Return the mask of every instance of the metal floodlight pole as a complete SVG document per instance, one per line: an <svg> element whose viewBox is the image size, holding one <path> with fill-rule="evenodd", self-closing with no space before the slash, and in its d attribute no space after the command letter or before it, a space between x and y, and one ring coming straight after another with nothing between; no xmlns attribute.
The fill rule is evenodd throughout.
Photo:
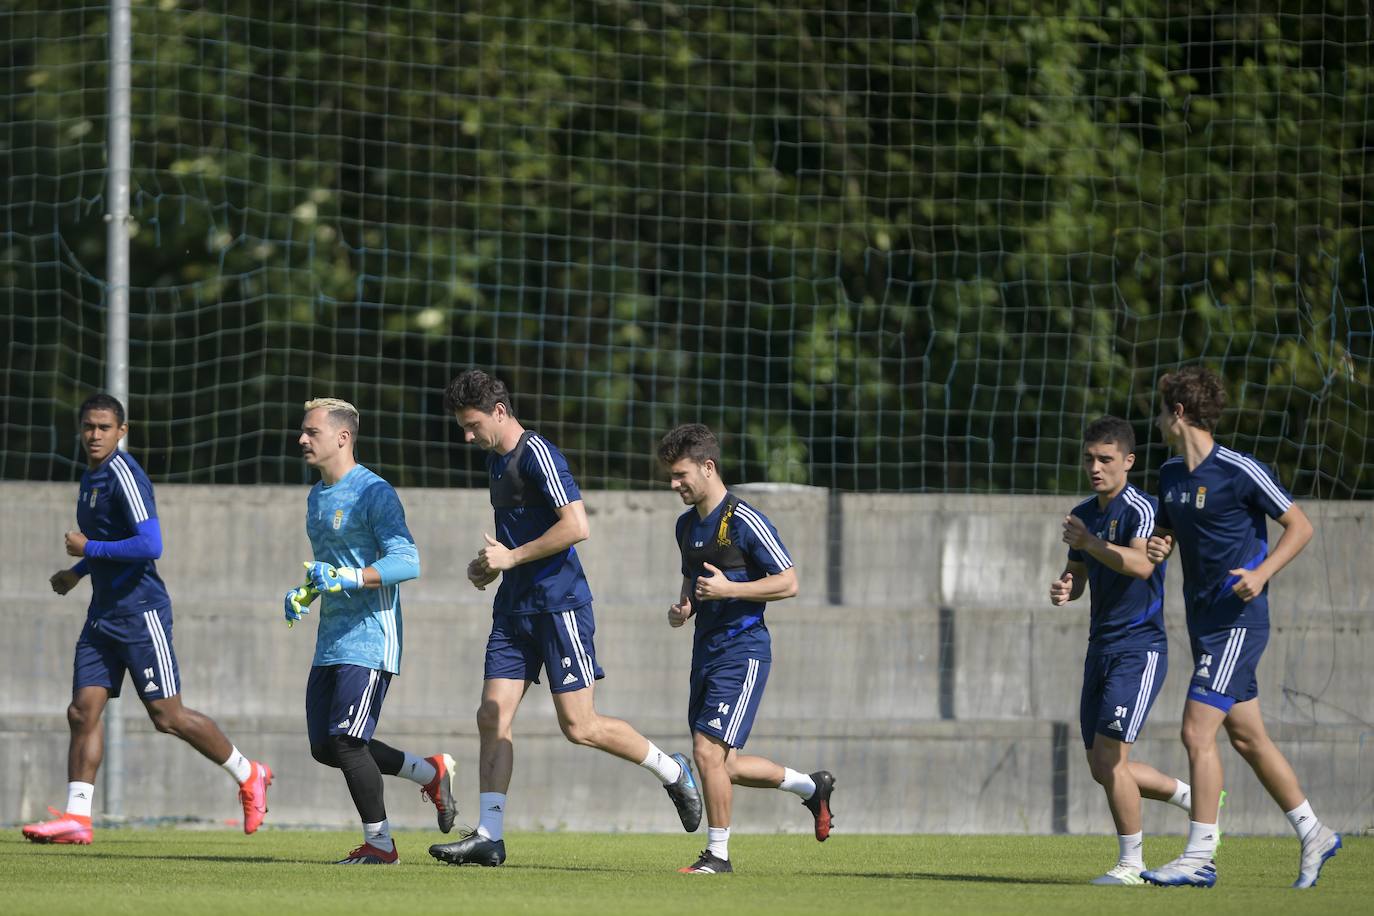
<svg viewBox="0 0 1374 916"><path fill-rule="evenodd" d="M130 0L110 0L107 145L107 337L106 390L129 409L128 392L129 340L129 259L131 124L131 73L132 37ZM104 812L108 817L123 815L124 759L125 732L120 702L113 700L105 708L105 747L103 785Z"/></svg>

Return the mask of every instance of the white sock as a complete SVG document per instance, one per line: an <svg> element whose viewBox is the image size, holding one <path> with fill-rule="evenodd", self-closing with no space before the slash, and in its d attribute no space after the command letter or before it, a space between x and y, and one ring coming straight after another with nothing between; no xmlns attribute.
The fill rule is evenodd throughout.
<svg viewBox="0 0 1374 916"><path fill-rule="evenodd" d="M503 823L506 804L506 794L493 792L483 792L479 794L480 814L480 820L477 832L486 838L492 840L501 840L503 836Z"/></svg>
<svg viewBox="0 0 1374 916"><path fill-rule="evenodd" d="M364 823L365 842L370 845L384 852L390 852L394 850L394 843L389 831L389 821L385 819L381 822L373 823Z"/></svg>
<svg viewBox="0 0 1374 916"><path fill-rule="evenodd" d="M784 777L778 789L793 793L804 799L810 798L816 792L816 785L809 775L801 773L790 768L784 766Z"/></svg>
<svg viewBox="0 0 1374 916"><path fill-rule="evenodd" d="M708 852L717 858L729 861L728 847L730 827L708 827Z"/></svg>
<svg viewBox="0 0 1374 916"><path fill-rule="evenodd" d="M1176 780L1176 787L1168 802L1186 811L1191 811L1191 789L1189 785L1181 780Z"/></svg>
<svg viewBox="0 0 1374 916"><path fill-rule="evenodd" d="M417 756L409 752L403 752L405 759L398 775L403 777L421 786L427 786L437 775L436 767L425 758Z"/></svg>
<svg viewBox="0 0 1374 916"><path fill-rule="evenodd" d="M675 783L679 778L682 772L682 767L677 761L663 752L650 741L647 755L639 765L653 772L665 786Z"/></svg>
<svg viewBox="0 0 1374 916"><path fill-rule="evenodd" d="M1218 824L1205 824L1190 820L1190 827L1189 838L1183 854L1184 858L1197 858L1211 860L1214 856L1218 839Z"/></svg>
<svg viewBox="0 0 1374 916"><path fill-rule="evenodd" d="M1310 834L1321 826L1321 822L1317 819L1308 800L1304 799L1302 804L1290 811L1286 812L1286 816L1301 841L1305 842Z"/></svg>
<svg viewBox="0 0 1374 916"><path fill-rule="evenodd" d="M231 746L231 750L228 758L220 764L235 780L237 784L241 785L253 775L252 762L247 758L235 747Z"/></svg>
<svg viewBox="0 0 1374 916"><path fill-rule="evenodd" d="M1143 832L1138 832L1128 835L1118 835L1119 851L1119 864L1130 865L1128 866L1143 868Z"/></svg>
<svg viewBox="0 0 1374 916"><path fill-rule="evenodd" d="M68 796L65 813L89 818L91 816L94 791L94 784L73 781L68 783Z"/></svg>

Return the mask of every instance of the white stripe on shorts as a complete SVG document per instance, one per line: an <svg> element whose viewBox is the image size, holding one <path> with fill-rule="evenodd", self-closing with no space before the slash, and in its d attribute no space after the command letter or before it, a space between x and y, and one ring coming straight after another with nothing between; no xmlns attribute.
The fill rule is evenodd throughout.
<svg viewBox="0 0 1374 916"><path fill-rule="evenodd" d="M565 629L574 648L574 652L581 672L584 685L591 686L594 681L594 669L590 657L582 643L574 610L561 612ZM559 686L551 683L549 687Z"/></svg>
<svg viewBox="0 0 1374 916"><path fill-rule="evenodd" d="M1159 653L1155 651L1148 651L1147 656L1147 664L1142 674L1141 681L1134 709L1125 734L1123 740L1129 744L1136 740L1139 729L1142 725L1146 709L1149 703L1158 663Z"/></svg>
<svg viewBox="0 0 1374 916"><path fill-rule="evenodd" d="M379 671L372 668L369 672L369 681L360 698L354 719L347 732L349 736L361 739L370 713L370 707L379 677Z"/></svg>
<svg viewBox="0 0 1374 916"><path fill-rule="evenodd" d="M1220 665L1213 679L1212 689L1219 693L1225 693L1232 677L1247 634L1246 628L1233 628L1223 653Z"/></svg>
<svg viewBox="0 0 1374 916"><path fill-rule="evenodd" d="M728 744L733 743L743 721L757 678L759 663L758 659L749 658L747 670L740 694L736 701L735 707L722 739Z"/></svg>
<svg viewBox="0 0 1374 916"><path fill-rule="evenodd" d="M146 611L144 617L150 639L154 647L164 697L170 697L178 692L175 680L174 668L169 644L159 616L156 611Z"/></svg>

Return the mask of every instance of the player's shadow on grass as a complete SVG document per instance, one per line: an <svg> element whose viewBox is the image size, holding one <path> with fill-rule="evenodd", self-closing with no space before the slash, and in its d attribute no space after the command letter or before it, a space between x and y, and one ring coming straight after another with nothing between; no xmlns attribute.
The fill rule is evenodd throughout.
<svg viewBox="0 0 1374 916"><path fill-rule="evenodd" d="M275 863L280 864L294 862L310 863L299 860L287 860L266 856L246 856L242 857L219 855L159 854L92 852L83 852L81 858L124 860L154 860L174 862L205 862L223 865L251 864L255 865Z"/></svg>
<svg viewBox="0 0 1374 916"><path fill-rule="evenodd" d="M1018 876L986 875L924 872L851 872L826 870L812 873L816 876L888 879L930 881L945 881L1004 884L1077 885L1080 881L1067 878L1033 878Z"/></svg>
<svg viewBox="0 0 1374 916"><path fill-rule="evenodd" d="M1083 882L1069 878L1031 878L1019 876L986 875L947 873L896 871L892 872L838 871L825 870L812 872L797 877L831 878L837 877L917 881L947 881L977 883L1032 885L1077 885ZM642 874L634 868L622 868L588 865L519 864L511 870L531 870L575 873ZM753 876L768 877L780 877L777 873L760 870L752 872ZM749 876L750 872L741 872L742 875Z"/></svg>

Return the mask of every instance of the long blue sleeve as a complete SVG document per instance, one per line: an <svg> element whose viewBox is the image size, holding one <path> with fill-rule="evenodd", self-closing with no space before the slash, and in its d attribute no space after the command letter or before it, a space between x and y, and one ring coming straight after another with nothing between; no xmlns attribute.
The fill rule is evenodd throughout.
<svg viewBox="0 0 1374 916"><path fill-rule="evenodd" d="M397 539L386 541L387 553L372 564L380 576L383 585L388 586L416 578L420 575L420 562L417 548L413 542Z"/></svg>
<svg viewBox="0 0 1374 916"><path fill-rule="evenodd" d="M154 516L139 522L136 526L136 536L127 539L116 541L102 541L88 540L84 550L84 557L129 562L156 560L161 556L163 544L158 518Z"/></svg>

